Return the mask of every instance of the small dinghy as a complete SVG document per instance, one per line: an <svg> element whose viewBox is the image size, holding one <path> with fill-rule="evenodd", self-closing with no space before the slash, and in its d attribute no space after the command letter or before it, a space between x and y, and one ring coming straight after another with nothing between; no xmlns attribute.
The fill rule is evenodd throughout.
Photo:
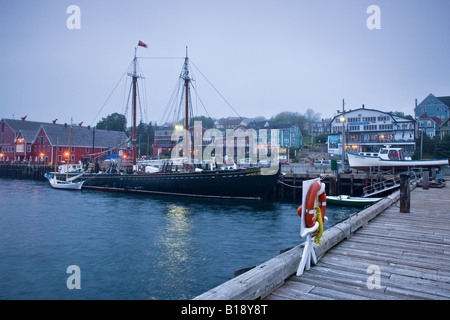
<svg viewBox="0 0 450 320"><path fill-rule="evenodd" d="M58 189L71 190L81 190L82 186L83 186L84 181L74 182L70 179L66 180L59 180L47 173L46 177L49 181L52 188Z"/></svg>
<svg viewBox="0 0 450 320"><path fill-rule="evenodd" d="M381 200L383 198L369 198L357 197L353 197L346 195L341 195L339 196L327 196L326 199L327 203L330 204L338 206L362 207L368 206L373 204Z"/></svg>

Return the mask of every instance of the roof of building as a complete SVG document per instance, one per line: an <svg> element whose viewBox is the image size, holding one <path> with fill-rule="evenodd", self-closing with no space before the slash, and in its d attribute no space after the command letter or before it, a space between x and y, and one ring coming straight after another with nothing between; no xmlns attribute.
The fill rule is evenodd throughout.
<svg viewBox="0 0 450 320"><path fill-rule="evenodd" d="M95 129L95 137L94 134L94 129L92 128L76 126L70 126L51 124L43 124L42 127L44 130L52 145L56 145L65 146L69 145L69 136L71 140L70 143L71 146L88 147L92 147L93 145L98 148L112 148L126 141L128 138L124 132L116 131L101 130ZM70 133L70 128L73 131Z"/></svg>
<svg viewBox="0 0 450 320"><path fill-rule="evenodd" d="M445 127L450 127L450 117L449 117L445 120L444 120L440 126L441 129Z"/></svg>
<svg viewBox="0 0 450 320"><path fill-rule="evenodd" d="M34 142L41 128L44 130L49 140L52 145L67 146L69 145L70 125L40 122L9 119L1 119L6 122L16 134L21 133L26 142ZM92 147L93 143L98 148L110 148L118 145L127 140L127 136L124 132L104 130L95 129L95 142L94 139L94 130L93 128L76 125L72 125L71 146Z"/></svg>
<svg viewBox="0 0 450 320"><path fill-rule="evenodd" d="M1 119L6 123L7 123L10 128L17 134L21 133L23 138L27 142L32 142L34 139L36 132L40 127L43 123L44 122L28 121L12 119Z"/></svg>
<svg viewBox="0 0 450 320"><path fill-rule="evenodd" d="M433 117L428 116L427 113L425 113L420 116L419 115L419 119L429 119L433 120L436 124L440 125L442 122L440 118L436 117L433 116Z"/></svg>
<svg viewBox="0 0 450 320"><path fill-rule="evenodd" d="M437 99L441 101L444 104L449 107L450 107L450 96L447 96L443 97L437 97Z"/></svg>
<svg viewBox="0 0 450 320"><path fill-rule="evenodd" d="M219 125L226 126L237 126L241 124L246 118L232 117L227 117L229 118L224 118L217 120L217 122Z"/></svg>
<svg viewBox="0 0 450 320"><path fill-rule="evenodd" d="M345 113L346 115L350 113L357 112L361 112L361 110L368 111L372 111L388 115L392 118L394 122L406 122L404 121L411 122L415 122L415 120L407 118L408 117L403 117L396 115L392 114L392 112L386 112L379 110L375 109L371 109L363 107L361 108L345 111ZM339 119L342 115L342 113L340 113L333 117L333 118L330 123L331 124L334 120L338 118Z"/></svg>

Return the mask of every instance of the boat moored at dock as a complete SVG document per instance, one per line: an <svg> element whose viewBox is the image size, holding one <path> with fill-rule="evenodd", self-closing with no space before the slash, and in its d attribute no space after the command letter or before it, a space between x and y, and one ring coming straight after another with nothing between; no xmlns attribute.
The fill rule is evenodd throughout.
<svg viewBox="0 0 450 320"><path fill-rule="evenodd" d="M81 181L75 182L71 179L65 180L60 180L55 177L53 177L48 173L45 175L49 182L52 188L56 189L69 190L81 190L83 186L84 182L85 181Z"/></svg>
<svg viewBox="0 0 450 320"><path fill-rule="evenodd" d="M278 152L273 150L267 158L271 159L268 165L261 165L251 166L244 161L242 168L235 166L241 150L244 155L246 146L237 146L233 139L231 147L222 143L205 146L214 150L214 159L212 154L207 154L207 159L196 157L196 153L201 153L203 146L201 137L200 144L196 145L197 133L196 124L192 127L189 120L192 112L190 89L192 79L189 70L189 59L186 54L182 71L179 77L179 88L180 98L175 100L185 102L179 104L180 112L174 113L180 115L184 113L183 125L177 124L182 120L176 119L175 125L178 143L171 151L171 159L164 162L146 163L139 163L136 145L137 135L136 106L138 98L137 89L137 80L143 77L137 69L136 46L132 69L128 74L132 79L131 86L132 98L132 133L130 139L131 154L126 158L132 160L125 166L119 159L111 158L109 168L105 171L99 170L96 162L94 172L85 171L78 181L84 181L84 188L89 189L168 195L199 197L253 199L259 199L265 197L276 185L281 169L277 158ZM229 154L228 149L242 148L236 152L238 157ZM214 142L223 141L217 137L217 129L214 135ZM214 165L203 165L203 161L213 161ZM247 145L248 153L257 151L251 149ZM181 158L187 158L179 163L174 163ZM258 160L264 160L260 153ZM97 161L99 155L92 155ZM224 148L228 154L223 154ZM252 153L253 158L258 158Z"/></svg>
<svg viewBox="0 0 450 320"><path fill-rule="evenodd" d="M384 198L372 198L356 197L352 197L348 195L341 195L337 196L327 196L326 200L328 204L339 206L361 207L365 207L373 204L383 199Z"/></svg>
<svg viewBox="0 0 450 320"><path fill-rule="evenodd" d="M413 160L409 157L405 157L403 148L396 148L389 146L380 149L379 153L373 152L358 152L360 153L347 152L350 167L358 170L367 171L371 168L391 168L407 170L409 168L438 168L449 164L448 159Z"/></svg>
<svg viewBox="0 0 450 320"><path fill-rule="evenodd" d="M277 181L280 172L275 170L269 174L264 174L261 168L255 168L230 170L179 172L150 173L136 174L114 173L116 174L90 173L85 174L81 177L85 181L84 188L89 189L112 191L121 191L150 194L214 198L224 198L257 199L264 198L273 188Z"/></svg>

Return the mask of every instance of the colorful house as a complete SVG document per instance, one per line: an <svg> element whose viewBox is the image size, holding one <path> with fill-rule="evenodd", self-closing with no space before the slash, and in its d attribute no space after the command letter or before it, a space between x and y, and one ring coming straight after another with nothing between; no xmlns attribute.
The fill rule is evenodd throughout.
<svg viewBox="0 0 450 320"><path fill-rule="evenodd" d="M279 135L278 140L278 144L280 148L292 148L292 147L299 150L302 145L302 135L298 125L294 124L295 125L289 125L271 126L271 129L278 129Z"/></svg>
<svg viewBox="0 0 450 320"><path fill-rule="evenodd" d="M416 100L415 114L415 118L417 119L424 114L427 114L428 117L435 117L439 118L442 122L446 120L450 115L450 96L441 97L437 97L432 94L430 94L418 105Z"/></svg>
<svg viewBox="0 0 450 320"><path fill-rule="evenodd" d="M439 136L440 134L440 127L442 123L441 119L438 117L430 117L425 113L418 117L418 130L419 132L423 131L424 132L431 138L432 138L437 135Z"/></svg>

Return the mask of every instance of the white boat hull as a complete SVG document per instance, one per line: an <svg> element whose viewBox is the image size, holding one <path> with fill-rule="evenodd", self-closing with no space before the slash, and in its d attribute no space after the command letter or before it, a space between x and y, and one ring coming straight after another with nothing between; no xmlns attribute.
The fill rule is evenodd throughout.
<svg viewBox="0 0 450 320"><path fill-rule="evenodd" d="M52 188L58 189L69 190L81 190L84 183L84 181L76 182L68 181L58 180L54 178L50 177L47 176L47 177Z"/></svg>
<svg viewBox="0 0 450 320"><path fill-rule="evenodd" d="M383 199L384 198L369 198L357 197L353 197L346 195L341 195L339 196L327 196L326 198L328 203L341 206L359 207L363 207L374 204L375 203Z"/></svg>
<svg viewBox="0 0 450 320"><path fill-rule="evenodd" d="M378 167L383 168L401 167L405 168L412 167L419 167L423 168L438 167L450 164L447 159L423 160L389 160L383 159L378 156L372 156L362 155L354 153L347 153L348 158L350 167L359 170L367 170L371 167L376 168Z"/></svg>

